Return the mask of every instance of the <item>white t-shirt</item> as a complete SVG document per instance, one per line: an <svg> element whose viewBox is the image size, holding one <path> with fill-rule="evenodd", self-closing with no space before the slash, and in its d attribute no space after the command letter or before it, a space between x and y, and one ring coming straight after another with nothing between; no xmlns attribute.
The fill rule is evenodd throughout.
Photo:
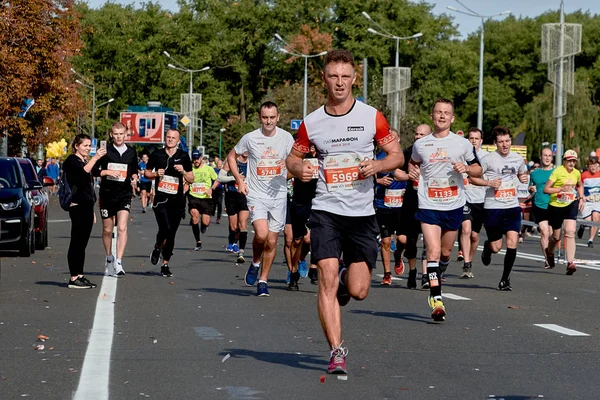
<svg viewBox="0 0 600 400"><path fill-rule="evenodd" d="M418 187L419 208L429 210L448 211L463 207L466 201L463 176L454 170L452 163L456 162L467 163L475 160L474 146L466 139L451 132L446 137L438 138L431 134L416 141L413 146L412 161L420 164L421 179L424 183Z"/></svg>
<svg viewBox="0 0 600 400"><path fill-rule="evenodd" d="M261 128L245 134L234 148L237 154L242 154L248 151L248 163L246 181L248 188L248 197L252 197L264 199L279 199L286 198L287 194L287 170L285 166L285 161L292 148L294 141L292 135L288 132L277 127L274 135L269 137L263 134Z"/></svg>
<svg viewBox="0 0 600 400"><path fill-rule="evenodd" d="M484 202L487 188L483 186L479 186L471 184L468 181L466 174L464 174L465 191L466 201L471 204L483 204ZM479 160L480 160L488 154L488 152L482 149L481 149L476 153Z"/></svg>
<svg viewBox="0 0 600 400"><path fill-rule="evenodd" d="M311 142L316 147L319 163L319 174L315 196L312 203L312 209L326 211L334 214L348 216L367 216L375 214L373 203L374 198L373 177L365 178L359 173L358 164L366 158L374 159L374 138L381 147L397 139L389 130L389 126L384 116L374 108L356 100L350 111L343 115L329 115L323 106L307 116L300 127L294 147L299 152L308 153Z"/></svg>
<svg viewBox="0 0 600 400"><path fill-rule="evenodd" d="M523 157L517 153L511 152L506 156L502 156L496 150L486 156L480 161L482 166L483 178L489 180L501 179L502 183L501 187L497 189L491 187L487 187L484 205L484 209L505 209L519 207L517 188L519 184L518 174L524 173L527 169Z"/></svg>

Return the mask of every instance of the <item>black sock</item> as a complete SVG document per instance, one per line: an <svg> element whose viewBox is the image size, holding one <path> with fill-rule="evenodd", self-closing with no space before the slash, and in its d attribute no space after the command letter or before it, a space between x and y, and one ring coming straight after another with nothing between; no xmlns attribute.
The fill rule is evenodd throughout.
<svg viewBox="0 0 600 400"><path fill-rule="evenodd" d="M507 248L506 253L504 259L504 268L502 276L502 280L509 280L510 273L514 264L516 257L517 249L515 249Z"/></svg>
<svg viewBox="0 0 600 400"><path fill-rule="evenodd" d="M447 269L449 265L450 261L449 260L443 261L445 260L440 260L439 265L440 272L443 274Z"/></svg>
<svg viewBox="0 0 600 400"><path fill-rule="evenodd" d="M241 231L239 234L239 248L242 250L244 250L247 242L248 232L246 231Z"/></svg>
<svg viewBox="0 0 600 400"><path fill-rule="evenodd" d="M427 261L427 272L428 278L430 285L430 295L434 297L441 296L442 291L441 284L441 279L439 279L440 272L439 263L436 261Z"/></svg>
<svg viewBox="0 0 600 400"><path fill-rule="evenodd" d="M194 235L196 242L200 242L200 232L198 224L192 224L192 231Z"/></svg>
<svg viewBox="0 0 600 400"><path fill-rule="evenodd" d="M234 244L236 240L236 231L230 229L229 232L228 239L228 243L230 244Z"/></svg>
<svg viewBox="0 0 600 400"><path fill-rule="evenodd" d="M409 270L409 278L412 279L416 279L417 273L417 269L415 268L416 269Z"/></svg>
<svg viewBox="0 0 600 400"><path fill-rule="evenodd" d="M202 223L201 226L201 233L203 234L205 233L208 226L209 225L206 225Z"/></svg>

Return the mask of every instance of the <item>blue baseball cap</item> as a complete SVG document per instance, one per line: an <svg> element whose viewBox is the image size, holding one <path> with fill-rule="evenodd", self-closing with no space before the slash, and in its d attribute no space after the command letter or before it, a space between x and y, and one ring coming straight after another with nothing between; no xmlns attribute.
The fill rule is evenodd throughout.
<svg viewBox="0 0 600 400"><path fill-rule="evenodd" d="M201 158L201 154L199 150L196 149L192 151L192 159L199 159Z"/></svg>

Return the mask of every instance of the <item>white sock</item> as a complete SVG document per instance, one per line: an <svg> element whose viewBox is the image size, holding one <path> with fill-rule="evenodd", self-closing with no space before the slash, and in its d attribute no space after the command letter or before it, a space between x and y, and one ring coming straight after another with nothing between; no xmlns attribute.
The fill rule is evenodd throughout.
<svg viewBox="0 0 600 400"><path fill-rule="evenodd" d="M254 263L252 260L252 265L255 267L260 267L260 262L258 263Z"/></svg>
<svg viewBox="0 0 600 400"><path fill-rule="evenodd" d="M116 259L116 263L119 264L121 264L121 259Z"/></svg>
<svg viewBox="0 0 600 400"><path fill-rule="evenodd" d="M257 282L262 283L266 283L268 282L264 280L260 280Z"/></svg>
<svg viewBox="0 0 600 400"><path fill-rule="evenodd" d="M114 261L114 259L113 255L109 255L108 257L107 255L107 262L111 262L110 263Z"/></svg>

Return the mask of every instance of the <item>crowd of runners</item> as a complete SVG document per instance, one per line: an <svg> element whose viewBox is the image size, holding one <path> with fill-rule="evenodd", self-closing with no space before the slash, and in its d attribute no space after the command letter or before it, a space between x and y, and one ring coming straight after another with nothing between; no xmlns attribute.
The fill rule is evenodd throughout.
<svg viewBox="0 0 600 400"><path fill-rule="evenodd" d="M575 168L579 157L573 149L564 152L564 165L554 168L550 148L541 150L539 167L531 172L522 156L510 150L512 134L507 127L497 126L490 132L497 150L489 153L481 149L484 133L475 127L469 130L466 138L453 133L454 109L452 101L441 98L432 103L431 123L417 126L413 145L402 151L398 133L390 128L382 113L352 97L356 73L353 56L345 50L331 50L325 58L322 74L328 93L327 103L304 118L295 138L277 125L280 116L276 104L267 100L259 107L260 128L243 136L216 171L196 149L190 155L179 148L179 131L168 130L164 147L138 160L135 150L124 142L126 127L115 122L107 148L95 156L91 166L77 160L90 176L100 176L99 205L102 221L107 275L124 275L123 258L133 191L139 185L142 213L152 208L157 224L157 234L150 258L152 265L161 263L160 274L172 278L170 264L179 224L189 216L194 250L200 251L216 207L215 192L223 187L229 232L226 250L236 254L236 263L245 265L249 223L253 228L252 252L244 279L262 297L269 296L269 274L275 258L279 234L284 231L289 290L296 291L301 277L309 277L312 284L318 284L318 314L331 352L328 373L346 373L346 349L343 344L340 308L352 300L366 299L380 251L383 268L383 285L391 285L392 268L398 276L404 273L404 256L409 266L407 288L418 288L417 249L422 235L423 247L420 287L429 291L428 301L434 321L446 320L442 287L453 249L458 240L463 266L460 278L474 279L473 263L483 226L486 234L480 261L489 266L493 255L506 247L498 290L512 291L510 277L522 228L522 190L532 203L531 213L541 235L540 244L548 268L555 268L554 252L560 240L565 240L568 276L576 271L575 246L576 220L579 215L588 220L600 221L600 175L598 157L590 156L584 174ZM83 265L73 275L68 287L95 287L82 275ZM117 226L116 254L112 254L113 227ZM598 228L591 227L589 243L591 247Z"/></svg>

